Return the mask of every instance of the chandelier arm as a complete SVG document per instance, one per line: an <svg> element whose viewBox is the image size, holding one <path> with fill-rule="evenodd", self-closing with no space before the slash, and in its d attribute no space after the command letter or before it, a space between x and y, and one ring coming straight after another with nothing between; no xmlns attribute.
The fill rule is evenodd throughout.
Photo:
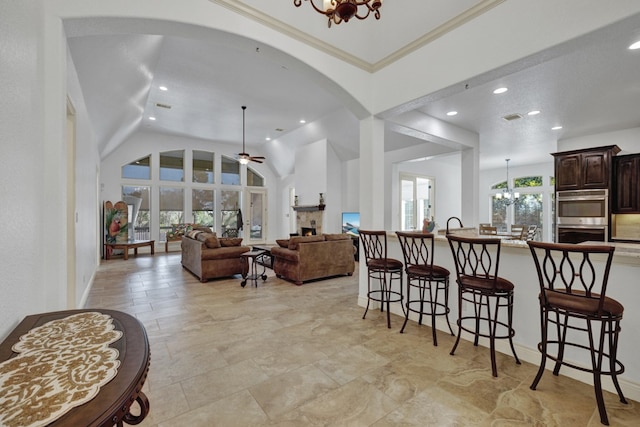
<svg viewBox="0 0 640 427"><path fill-rule="evenodd" d="M381 15L379 10L382 4L382 0L330 0L331 7L326 10L315 5L315 0L306 0L304 1L309 2L315 11L324 15L328 18L328 27L330 28L333 22L337 25L344 21L347 22L350 18L355 17L360 20L364 20L373 12L374 17L379 20ZM348 3L356 8L355 14L345 17L340 16L337 12L340 6ZM302 0L293 0L293 2L296 7L300 7L302 3ZM366 6L366 14L362 15L361 13L360 6Z"/></svg>
<svg viewBox="0 0 640 427"><path fill-rule="evenodd" d="M335 4L336 0L332 0L332 6L334 6L334 8L327 11L324 10L316 6L314 0L304 0L308 2L309 2L316 12L323 14L330 17L334 12L335 8ZM294 4L297 8L301 6L301 1L303 0L294 0Z"/></svg>

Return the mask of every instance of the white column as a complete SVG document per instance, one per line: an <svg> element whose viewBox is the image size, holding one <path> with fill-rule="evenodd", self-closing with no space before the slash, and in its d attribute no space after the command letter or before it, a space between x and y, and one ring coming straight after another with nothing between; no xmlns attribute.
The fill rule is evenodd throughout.
<svg viewBox="0 0 640 427"><path fill-rule="evenodd" d="M360 121L360 183L359 206L361 217L361 229L383 229L385 222L384 214L385 210L385 197L386 189L384 179L384 121L371 116Z"/></svg>

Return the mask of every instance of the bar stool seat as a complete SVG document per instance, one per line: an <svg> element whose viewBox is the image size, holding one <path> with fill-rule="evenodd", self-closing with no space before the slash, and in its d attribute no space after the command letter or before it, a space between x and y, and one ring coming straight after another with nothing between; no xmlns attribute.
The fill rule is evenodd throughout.
<svg viewBox="0 0 640 427"><path fill-rule="evenodd" d="M363 249L367 270L367 283L368 287L367 296L367 305L364 312L363 319L365 318L371 301L380 302L380 311L384 311L386 304L387 318L387 326L391 329L390 308L391 303L401 303L404 312L402 283L403 277L403 262L387 256L387 240L386 231L382 230L364 230L360 229L359 234ZM399 281L399 287L394 289L393 285L394 281ZM378 283L378 288L375 287L372 281Z"/></svg>
<svg viewBox="0 0 640 427"><path fill-rule="evenodd" d="M445 316L451 335L454 335L448 316L450 311L448 302L450 273L448 269L434 264L434 235L430 233L404 232L396 232L403 254L406 276L406 301L405 320L400 332L403 333L407 324L411 312L419 315L418 322L421 326L424 315L430 316L433 341L434 346L437 346L436 324L436 316ZM417 291L417 297L412 297L412 290Z"/></svg>
<svg viewBox="0 0 640 427"><path fill-rule="evenodd" d="M530 388L536 389L544 373L547 358L554 361L553 375L558 376L562 365L593 374L594 391L601 423L609 426L602 390L601 375L610 376L621 402L627 403L616 376L624 372L624 366L617 358L617 347L621 321L624 311L623 305L616 300L605 295L615 247L606 245L580 245L527 241L533 257L540 286L539 301L540 305L541 339L538 348L542 355L538 372ZM584 351L591 364L570 361L564 358L566 348ZM593 263L591 255L607 256L605 262Z"/></svg>

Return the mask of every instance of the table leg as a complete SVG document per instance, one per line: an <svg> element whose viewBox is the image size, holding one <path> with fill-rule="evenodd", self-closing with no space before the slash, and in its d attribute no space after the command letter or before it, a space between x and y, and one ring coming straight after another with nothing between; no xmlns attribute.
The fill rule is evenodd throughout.
<svg viewBox="0 0 640 427"><path fill-rule="evenodd" d="M154 255L155 251L154 242L153 240L149 245L151 249L151 255Z"/></svg>

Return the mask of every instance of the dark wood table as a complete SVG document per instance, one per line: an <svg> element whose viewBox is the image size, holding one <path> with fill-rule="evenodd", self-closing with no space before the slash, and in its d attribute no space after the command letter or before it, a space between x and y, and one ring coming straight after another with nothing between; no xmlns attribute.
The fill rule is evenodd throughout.
<svg viewBox="0 0 640 427"><path fill-rule="evenodd" d="M156 242L153 240L133 240L133 241L117 243L104 243L105 249L105 259L108 260L110 259L113 249L124 249L124 260L128 260L128 253L129 249L134 248L134 255L138 256L137 255L139 247L150 246L152 256L155 252L154 243Z"/></svg>
<svg viewBox="0 0 640 427"><path fill-rule="evenodd" d="M85 404L75 407L46 427L84 426L91 427L123 426L123 422L132 425L139 424L149 412L149 401L141 389L147 377L150 361L149 343L145 329L137 319L128 314L114 310L98 309L84 309L53 312L27 316L0 345L0 363L18 355L10 349L18 342L20 337L34 328L53 320L64 318L74 314L86 312L98 312L111 316L116 330L123 331L123 336L109 346L118 350L120 363L117 374L111 381L101 387L97 396ZM131 415L130 408L135 401L139 406L138 415Z"/></svg>

